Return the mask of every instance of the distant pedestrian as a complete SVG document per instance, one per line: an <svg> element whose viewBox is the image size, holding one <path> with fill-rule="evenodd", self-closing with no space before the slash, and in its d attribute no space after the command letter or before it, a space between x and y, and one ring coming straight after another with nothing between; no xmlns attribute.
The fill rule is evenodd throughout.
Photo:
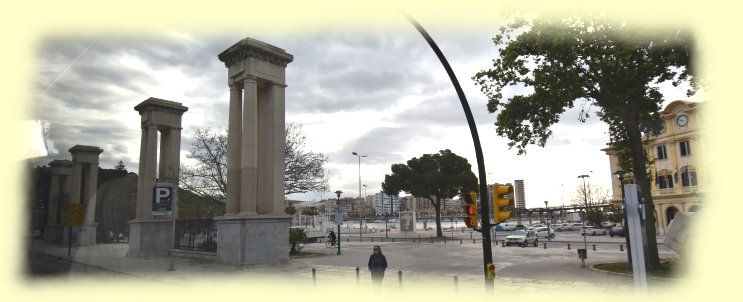
<svg viewBox="0 0 743 302"><path fill-rule="evenodd" d="M387 265L386 257L382 254L380 246L376 245L373 248L373 253L370 257L368 263L368 267L371 273L372 280L375 287L380 287Z"/></svg>

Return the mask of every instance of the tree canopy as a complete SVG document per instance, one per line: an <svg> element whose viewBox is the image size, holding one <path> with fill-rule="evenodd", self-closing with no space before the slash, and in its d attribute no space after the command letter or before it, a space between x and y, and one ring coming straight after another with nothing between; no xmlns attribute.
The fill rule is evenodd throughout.
<svg viewBox="0 0 743 302"><path fill-rule="evenodd" d="M589 18L574 17L556 20L550 19L518 20L502 28L493 40L501 55L494 59L492 68L478 72L473 78L488 98L487 110L491 113L498 112L495 126L498 134L509 139L509 147L516 147L519 154L523 154L528 144L544 145L553 132L549 128L559 121L560 115L569 108L581 106L579 121L586 121L594 108L598 117L609 125L609 142L620 151L628 151L634 177L642 189L647 208L646 236L648 251L648 266L652 271L660 266L655 237L655 218L652 212L654 208L647 173L647 159L643 152L642 133L657 133L660 125L659 111L664 100L656 84L670 81L675 86L693 79L688 95L692 94L698 85L693 75L692 55L693 47L690 33L677 29L655 29L651 33L625 24L603 22ZM504 98L503 91L512 86L522 86L524 93Z"/></svg>
<svg viewBox="0 0 743 302"><path fill-rule="evenodd" d="M385 180L382 186L384 193L390 195L397 195L401 190L418 198L427 198L435 209L436 219L437 237L443 237L440 220L441 208L441 200L452 198L461 192L477 191L477 179L467 159L460 157L447 149L435 154L425 154L419 158L413 158L407 161L407 164L395 164L391 165L392 174L385 175Z"/></svg>

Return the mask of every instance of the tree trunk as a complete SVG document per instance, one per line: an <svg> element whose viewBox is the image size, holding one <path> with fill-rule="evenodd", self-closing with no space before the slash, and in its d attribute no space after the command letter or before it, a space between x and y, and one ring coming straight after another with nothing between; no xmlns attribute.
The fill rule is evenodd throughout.
<svg viewBox="0 0 743 302"><path fill-rule="evenodd" d="M441 223L440 208L441 202L440 197L436 196L435 202L433 202L434 207L435 211L436 227L437 238L441 238L443 237L443 233L441 227Z"/></svg>
<svg viewBox="0 0 743 302"><path fill-rule="evenodd" d="M633 162L633 172L636 182L641 189L641 195L644 200L643 206L645 210L645 221L644 226L645 234L643 242L646 252L646 268L650 271L657 271L660 267L660 262L658 254L655 223L656 225L655 209L652 197L650 182L647 174L646 159L640 131L637 122L625 122L626 129L629 136Z"/></svg>

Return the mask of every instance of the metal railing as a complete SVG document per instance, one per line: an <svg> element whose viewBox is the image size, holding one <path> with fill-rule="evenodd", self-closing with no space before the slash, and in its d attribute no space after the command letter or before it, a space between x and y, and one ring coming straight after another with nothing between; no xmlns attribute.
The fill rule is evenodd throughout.
<svg viewBox="0 0 743 302"><path fill-rule="evenodd" d="M217 232L216 227L212 219L188 219L184 220L176 220L176 227L176 249L207 252L216 252L217 248Z"/></svg>

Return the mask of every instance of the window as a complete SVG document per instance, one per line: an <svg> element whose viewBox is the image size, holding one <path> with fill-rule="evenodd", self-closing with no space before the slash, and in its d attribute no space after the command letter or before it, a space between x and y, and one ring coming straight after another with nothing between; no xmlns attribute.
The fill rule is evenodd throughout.
<svg viewBox="0 0 743 302"><path fill-rule="evenodd" d="M679 147L680 145L680 152L682 156L685 156L690 155L691 152L690 147L689 141L681 141Z"/></svg>
<svg viewBox="0 0 743 302"><path fill-rule="evenodd" d="M672 175L668 175L668 172L664 170L664 171L661 172L661 175L658 175L656 179L656 183L657 183L660 189L673 188L673 177Z"/></svg>
<svg viewBox="0 0 743 302"><path fill-rule="evenodd" d="M687 167L681 174L682 182L682 186L686 187L693 186L697 186L697 176L695 171L690 171Z"/></svg>
<svg viewBox="0 0 743 302"><path fill-rule="evenodd" d="M666 149L665 145L660 145L658 146L657 147L657 158L660 160L666 159L667 158L666 153Z"/></svg>

